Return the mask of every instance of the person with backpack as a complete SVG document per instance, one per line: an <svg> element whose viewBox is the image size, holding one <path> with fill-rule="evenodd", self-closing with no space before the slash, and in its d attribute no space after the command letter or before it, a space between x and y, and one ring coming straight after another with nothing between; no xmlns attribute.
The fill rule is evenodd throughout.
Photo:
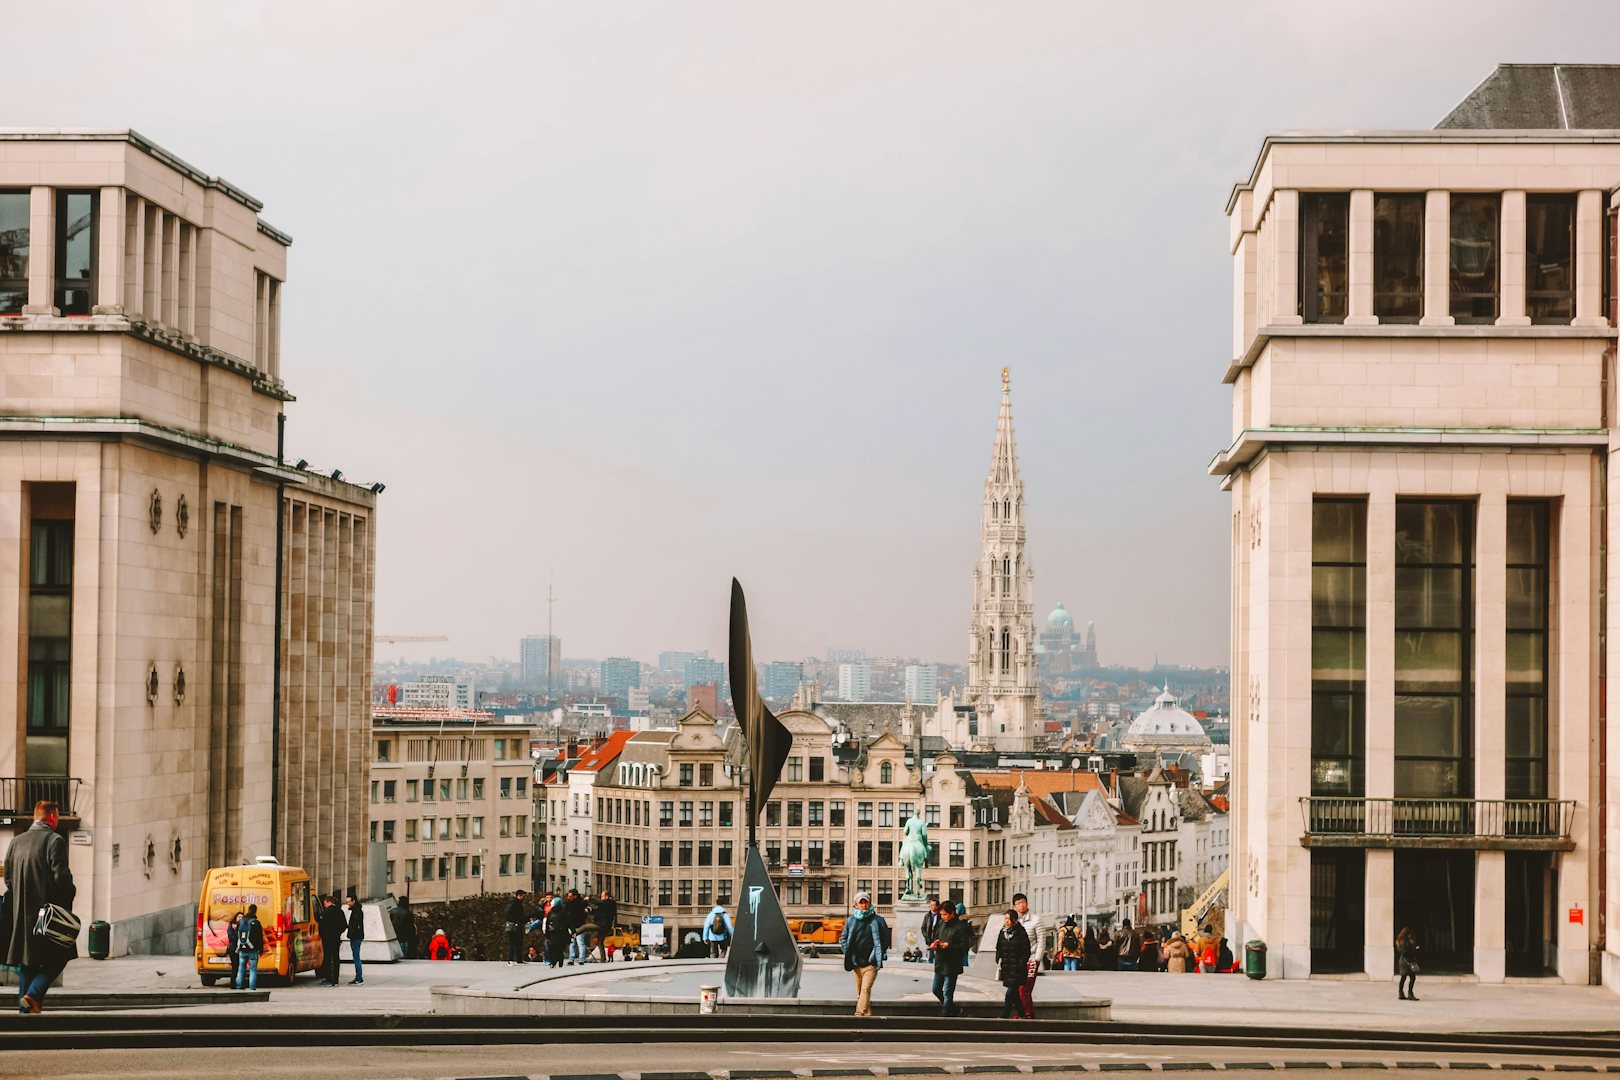
<svg viewBox="0 0 1620 1080"><path fill-rule="evenodd" d="M1133 927L1128 919L1123 922L1120 934L1116 940L1117 960L1118 969L1122 971L1133 971L1137 969L1142 949L1142 937Z"/></svg>
<svg viewBox="0 0 1620 1080"><path fill-rule="evenodd" d="M233 988L239 990L246 988L254 992L257 988L258 962L265 945L262 924L257 916L257 904L250 904L236 926L237 954L237 966L233 973Z"/></svg>
<svg viewBox="0 0 1620 1080"><path fill-rule="evenodd" d="M428 945L427 952L427 958L431 961L447 961L451 959L454 952L444 929L440 928L436 930Z"/></svg>
<svg viewBox="0 0 1620 1080"><path fill-rule="evenodd" d="M708 954L711 959L726 957L734 932L734 924L723 906L716 903L706 917L701 939L708 945Z"/></svg>
<svg viewBox="0 0 1620 1080"><path fill-rule="evenodd" d="M1084 945L1075 920L1072 916L1065 919L1060 930L1058 955L1064 971L1080 971L1085 956Z"/></svg>
<svg viewBox="0 0 1620 1080"><path fill-rule="evenodd" d="M852 915L846 920L839 944L844 956L844 968L854 974L857 994L855 1016L872 1016L871 993L875 979L885 959L889 931L886 921L872 909L870 893L863 891L856 894Z"/></svg>

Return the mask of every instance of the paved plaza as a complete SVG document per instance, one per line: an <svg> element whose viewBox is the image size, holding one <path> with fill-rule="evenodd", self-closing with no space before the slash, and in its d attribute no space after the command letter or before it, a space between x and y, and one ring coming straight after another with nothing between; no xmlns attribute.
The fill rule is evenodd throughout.
<svg viewBox="0 0 1620 1080"><path fill-rule="evenodd" d="M1037 990L1037 1001L1099 996L1113 1000L1112 1019L1130 1023L1185 1023L1433 1031L1620 1031L1620 996L1605 988L1544 983L1484 985L1468 981L1420 980L1418 1003L1397 1001L1394 984L1352 980L1255 981L1239 975L1181 975L1116 972L1043 975ZM233 1003L230 989L200 987L189 957L136 956L103 961L77 960L66 971L63 990L75 993L137 994L158 991L194 993L209 1004L194 1007L205 1012L296 1014L327 1010L335 1015L424 1014L433 1010L430 988L436 985L502 992L557 993L557 973L537 965L510 967L500 962L405 962L367 965L365 986L321 987L307 974L290 987L270 985L269 1002ZM919 993L926 967L901 963L888 965L879 976L877 994L899 997ZM562 975L575 974L581 996L619 993L619 968L562 968ZM647 993L635 986L656 974L625 964L623 993ZM980 995L987 989L965 980L964 995ZM832 969L827 986L842 986L842 973Z"/></svg>

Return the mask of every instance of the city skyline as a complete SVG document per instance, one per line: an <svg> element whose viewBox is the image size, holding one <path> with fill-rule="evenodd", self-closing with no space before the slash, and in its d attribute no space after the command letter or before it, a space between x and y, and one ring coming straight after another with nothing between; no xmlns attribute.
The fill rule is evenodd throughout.
<svg viewBox="0 0 1620 1080"><path fill-rule="evenodd" d="M171 3L104 12L78 30L80 62L32 49L8 62L14 125L133 128L251 190L276 192L272 223L295 237L282 366L302 401L287 430L289 456L389 487L378 512L377 631L449 637L406 653L502 654L547 626L547 585L557 590L554 630L581 655L653 655L663 642L724 643L726 579L736 574L754 596L760 655L795 657L859 636L871 651L966 660L970 569L999 367L1013 366L1039 618L1062 600L1080 624L1098 623L1104 663L1222 665L1228 653L1227 502L1203 477L1228 415L1219 381L1232 307L1221 206L1265 131L1291 127L1429 128L1500 61L1606 59L1570 29L1602 22L1598 3L1547 4L1558 16L1525 21L1509 3L1417 7L1379 1L1331 35L1297 4L1259 5L1239 14L1190 3L1144 13L1033 4L1008 13L966 4L916 9L827 4L812 12L741 7L707 20L682 7L536 5L502 12L500 34L391 10L288 4L265 10ZM18 39L50 40L61 28L51 7L23 6L9 23ZM148 63L180 45L187 65Z"/></svg>

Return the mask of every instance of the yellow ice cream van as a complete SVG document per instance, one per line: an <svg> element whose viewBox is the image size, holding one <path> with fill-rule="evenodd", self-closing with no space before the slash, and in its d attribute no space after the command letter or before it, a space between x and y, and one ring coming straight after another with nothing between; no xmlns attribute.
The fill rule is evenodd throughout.
<svg viewBox="0 0 1620 1080"><path fill-rule="evenodd" d="M249 905L256 905L264 936L264 950L258 961L260 976L274 974L290 980L299 972L317 970L323 958L316 926L317 906L309 876L302 868L280 865L273 857L261 856L255 863L207 870L198 906L195 951L196 968L203 985L213 985L218 979L232 980L231 961L227 954L229 925L234 914L245 913Z"/></svg>

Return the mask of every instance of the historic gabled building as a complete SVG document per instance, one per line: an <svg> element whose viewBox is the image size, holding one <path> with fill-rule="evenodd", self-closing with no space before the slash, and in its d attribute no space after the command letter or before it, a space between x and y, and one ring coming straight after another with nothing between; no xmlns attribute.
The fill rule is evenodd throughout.
<svg viewBox="0 0 1620 1080"><path fill-rule="evenodd" d="M1620 983L1620 937L1603 931L1620 921L1620 859L1615 858L1620 781L1612 759L1620 721L1600 696L1620 672L1620 650L1603 648L1617 606L1613 454L1617 451L1613 251L1620 170L1620 66L1503 65L1431 131L1295 132L1268 136L1227 204L1233 261L1232 442L1210 465L1232 497L1232 755L1238 802L1232 834L1232 939L1264 938L1273 974L1359 973L1389 979L1395 932L1409 926L1422 944L1425 971L1467 974L1495 983L1511 976Z"/></svg>

